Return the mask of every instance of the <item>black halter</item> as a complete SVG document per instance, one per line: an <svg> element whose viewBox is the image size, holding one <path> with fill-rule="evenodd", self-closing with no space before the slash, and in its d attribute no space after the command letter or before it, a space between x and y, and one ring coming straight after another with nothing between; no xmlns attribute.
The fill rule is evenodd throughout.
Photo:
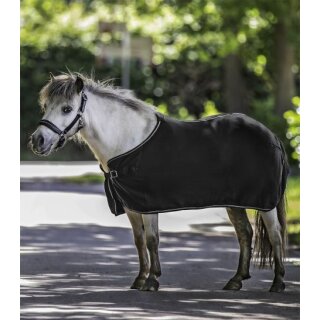
<svg viewBox="0 0 320 320"><path fill-rule="evenodd" d="M73 127L78 121L79 119L78 127L75 133L77 133L84 126L83 123L82 116L85 109L87 98L86 94L82 91L81 96L81 103L76 116L70 124L63 130L61 130L49 120L43 119L39 122L39 125L43 125L50 129L56 133L60 136L56 149L62 147L66 140L65 136Z"/></svg>

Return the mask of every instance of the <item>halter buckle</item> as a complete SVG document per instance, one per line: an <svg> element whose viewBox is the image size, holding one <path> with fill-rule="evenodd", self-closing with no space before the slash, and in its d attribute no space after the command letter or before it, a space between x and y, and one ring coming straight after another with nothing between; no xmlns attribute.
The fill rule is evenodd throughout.
<svg viewBox="0 0 320 320"><path fill-rule="evenodd" d="M59 140L56 147L56 150L62 147L65 142L66 138L65 140L65 136L64 132L63 132L59 134Z"/></svg>
<svg viewBox="0 0 320 320"><path fill-rule="evenodd" d="M78 123L78 127L77 131L81 130L84 126L84 123L82 117L80 117Z"/></svg>

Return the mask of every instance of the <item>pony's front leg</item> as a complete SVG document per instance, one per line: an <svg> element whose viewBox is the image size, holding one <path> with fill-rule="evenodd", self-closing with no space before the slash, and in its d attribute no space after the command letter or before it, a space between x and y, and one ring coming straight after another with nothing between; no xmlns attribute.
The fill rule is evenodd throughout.
<svg viewBox="0 0 320 320"><path fill-rule="evenodd" d="M240 247L240 254L238 268L236 273L228 282L223 289L226 290L240 290L242 286L242 280L248 279L250 278L249 267L250 269L251 251L252 251L251 246L252 242L253 232L251 225L248 219L247 214L245 209L237 208L227 208L227 211L229 218L233 225L235 229Z"/></svg>
<svg viewBox="0 0 320 320"><path fill-rule="evenodd" d="M137 250L139 258L140 269L138 275L131 286L131 289L137 289L141 290L148 276L149 270L149 260L146 245L146 239L145 235L143 222L141 214L133 212L127 211L126 212L132 227L134 238L135 243Z"/></svg>
<svg viewBox="0 0 320 320"><path fill-rule="evenodd" d="M159 283L157 279L161 274L161 269L158 251L159 241L158 215L159 214L146 214L141 216L143 220L146 236L147 247L149 252L151 265L150 267L149 276L143 285L142 290L147 291L157 291L159 287Z"/></svg>

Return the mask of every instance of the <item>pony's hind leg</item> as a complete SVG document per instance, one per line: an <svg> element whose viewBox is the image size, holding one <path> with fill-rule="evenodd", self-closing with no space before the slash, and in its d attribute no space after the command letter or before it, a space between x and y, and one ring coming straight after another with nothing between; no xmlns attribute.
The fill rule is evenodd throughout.
<svg viewBox="0 0 320 320"><path fill-rule="evenodd" d="M140 268L138 276L135 279L132 285L131 284L131 289L137 289L141 290L148 276L149 270L149 260L146 245L146 241L144 227L142 217L142 215L138 213L127 211L127 215L132 226L135 244L138 252Z"/></svg>
<svg viewBox="0 0 320 320"><path fill-rule="evenodd" d="M146 214L141 216L144 223L146 238L147 247L149 252L150 258L150 267L149 276L145 282L142 288L143 291L157 291L159 287L159 283L157 279L161 274L161 269L158 251L159 241L158 215L159 214Z"/></svg>
<svg viewBox="0 0 320 320"><path fill-rule="evenodd" d="M272 248L273 257L274 265L274 274L275 274L274 278L273 283L270 289L271 292L282 292L285 288L285 284L283 280L285 272L283 261L283 253L284 247L281 230L281 226L279 221L277 212L277 208L273 208L275 209L265 212L259 211L260 216L261 215L264 225L267 230L268 235Z"/></svg>
<svg viewBox="0 0 320 320"><path fill-rule="evenodd" d="M251 225L248 219L247 214L245 209L237 208L227 208L227 211L229 218L235 229L240 247L240 254L238 268L236 273L228 282L223 289L226 290L240 290L242 286L242 280L249 279L250 275L249 270L252 250L251 246L252 242L253 232Z"/></svg>

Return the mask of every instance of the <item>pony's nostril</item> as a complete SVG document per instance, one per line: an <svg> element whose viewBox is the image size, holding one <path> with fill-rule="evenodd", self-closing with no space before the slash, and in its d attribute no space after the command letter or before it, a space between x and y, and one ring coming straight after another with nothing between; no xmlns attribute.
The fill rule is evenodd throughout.
<svg viewBox="0 0 320 320"><path fill-rule="evenodd" d="M41 147L43 146L44 142L44 137L41 135L39 135L38 140L38 146Z"/></svg>

